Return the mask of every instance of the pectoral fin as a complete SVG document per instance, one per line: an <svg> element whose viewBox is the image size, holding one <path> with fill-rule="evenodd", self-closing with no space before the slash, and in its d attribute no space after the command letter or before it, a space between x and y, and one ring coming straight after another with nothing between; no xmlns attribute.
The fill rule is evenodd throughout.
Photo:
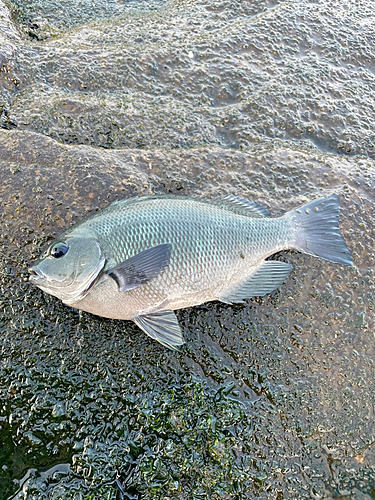
<svg viewBox="0 0 375 500"><path fill-rule="evenodd" d="M169 310L159 312L143 316L141 315L133 318L133 321L148 335L170 349L176 350L176 348L184 343L180 326L174 312Z"/></svg>
<svg viewBox="0 0 375 500"><path fill-rule="evenodd" d="M219 298L222 302L229 303L242 302L243 299L250 298L254 296L263 296L280 286L289 274L292 268L290 264L278 261L264 261L251 275L246 281L237 286L232 287L224 291L223 295Z"/></svg>
<svg viewBox="0 0 375 500"><path fill-rule="evenodd" d="M119 264L107 271L108 275L115 280L119 287L119 291L127 291L144 284L154 278L168 265L171 251L171 244L167 243L156 246L143 251Z"/></svg>

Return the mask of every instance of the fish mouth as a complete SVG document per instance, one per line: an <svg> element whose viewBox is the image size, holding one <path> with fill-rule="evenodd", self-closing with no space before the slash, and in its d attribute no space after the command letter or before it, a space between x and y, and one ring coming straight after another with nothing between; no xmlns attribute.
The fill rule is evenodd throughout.
<svg viewBox="0 0 375 500"><path fill-rule="evenodd" d="M29 267L28 271L30 275L29 280L30 281L37 282L42 279L43 279L47 278L45 276L39 268L35 266L34 266L30 268Z"/></svg>
<svg viewBox="0 0 375 500"><path fill-rule="evenodd" d="M34 266L30 268L29 267L28 271L30 275L29 278L29 282L30 282L36 285L41 288L47 288L46 285L43 285L43 282L47 282L47 276L43 274L43 273L38 267ZM70 282L66 285L64 286L70 286L73 282L75 278L75 274Z"/></svg>
<svg viewBox="0 0 375 500"><path fill-rule="evenodd" d="M46 275L39 269L36 264L28 269L29 274L30 274L29 278L29 282L37 286L48 293L50 293L49 290L50 286L47 286L47 282L48 284L53 285L53 282L60 284L59 280L48 280ZM76 278L77 274L78 252L75 257L75 267L74 265L75 270L74 274L73 274L69 283L64 283L63 287L70 287L73 283Z"/></svg>
<svg viewBox="0 0 375 500"><path fill-rule="evenodd" d="M83 299L95 284L105 264L106 259L103 253L100 257L99 261L91 271L83 273L83 275L79 275L79 255L77 251L74 263L74 271L68 278L69 282L52 279L43 273L36 264L28 269L29 275L29 282L35 285L43 291L58 298L68 305L70 305Z"/></svg>

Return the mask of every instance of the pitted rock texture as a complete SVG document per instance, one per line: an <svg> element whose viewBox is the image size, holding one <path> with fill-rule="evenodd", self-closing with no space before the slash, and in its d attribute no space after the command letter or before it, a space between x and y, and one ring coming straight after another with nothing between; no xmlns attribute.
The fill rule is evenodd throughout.
<svg viewBox="0 0 375 500"><path fill-rule="evenodd" d="M13 21L9 10L5 4L0 1L0 121L4 127L8 121L8 111L11 100L12 91L19 85L19 81L14 69L14 55L16 44L21 39L18 29Z"/></svg>
<svg viewBox="0 0 375 500"><path fill-rule="evenodd" d="M0 499L130 499L336 499L371 500L375 490L375 363L374 340L375 323L374 136L374 20L372 2L294 1L215 1L125 2L109 0L92 1L12 2L13 11L0 0L0 54L6 54L6 71L0 72L1 114L0 142L0 352ZM210 198L234 193L265 205L275 216L310 200L335 192L341 194L341 230L353 255L354 267L344 267L295 252L282 252L274 257L293 264L292 274L280 288L266 297L249 299L245 305L229 306L215 302L177 312L187 344L175 354L148 338L131 322L109 320L76 311L27 283L27 268L52 238L76 222L117 199L136 195L171 193Z"/></svg>
<svg viewBox="0 0 375 500"><path fill-rule="evenodd" d="M148 11L143 4L121 4L122 14L108 19L96 19L41 42L31 38L16 55L21 80L7 119L21 128L38 131L69 144L89 144L108 148L193 147L210 144L239 149L254 148L262 140L307 141L324 152L375 156L374 115L374 50L375 28L371 1L345 2L287 0L283 2L229 2L177 1L154 3ZM25 8L15 2L24 17L39 18L47 9L55 13L56 2L32 2ZM73 2L67 2L64 21L74 9Z"/></svg>
<svg viewBox="0 0 375 500"><path fill-rule="evenodd" d="M371 216L374 212L373 190L375 183L373 160L362 158L342 158L299 148L263 147L256 155L220 148L139 151L135 150L105 151L87 146L65 146L34 132L5 131L0 134L3 213L2 235L1 310L3 337L0 379L3 406L3 441L12 454L2 460L6 466L2 481L10 491L10 479L30 470L16 498L87 498L183 498L298 498L350 496L370 499L375 477L373 444L375 431L371 410L374 403L374 231ZM232 308L215 302L178 312L187 343L176 355L146 337L133 323L113 321L76 312L25 283L27 267L50 238L86 215L120 197L165 192L212 197L230 192L253 198L267 206L275 216L314 197L340 191L342 206L341 228L354 257L355 267L343 267L294 252L283 252L276 257L294 265L290 278L273 294Z"/></svg>

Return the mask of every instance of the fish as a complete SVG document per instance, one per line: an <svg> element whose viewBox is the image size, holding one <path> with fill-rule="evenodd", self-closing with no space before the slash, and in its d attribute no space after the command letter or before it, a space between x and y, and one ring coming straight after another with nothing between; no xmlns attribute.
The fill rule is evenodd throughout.
<svg viewBox="0 0 375 500"><path fill-rule="evenodd" d="M339 227L340 201L337 193L311 201L278 217L272 217L267 209L254 201L231 195L214 199L199 199L171 195L135 197L118 201L73 226L56 238L29 270L29 281L45 292L58 298L66 305L101 317L133 321L149 336L169 348L176 349L184 343L182 331L174 311L216 300L229 304L240 303L254 296L264 296L277 288L286 280L293 266L289 263L268 258L281 250L294 249L341 265L352 265L352 258Z"/></svg>

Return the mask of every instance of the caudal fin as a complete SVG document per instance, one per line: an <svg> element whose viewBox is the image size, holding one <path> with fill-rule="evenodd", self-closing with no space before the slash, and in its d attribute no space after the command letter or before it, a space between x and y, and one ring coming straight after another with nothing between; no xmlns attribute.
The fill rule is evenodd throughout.
<svg viewBox="0 0 375 500"><path fill-rule="evenodd" d="M295 225L296 231L294 248L305 253L315 255L327 260L337 263L347 265L352 265L352 257L341 234L339 226L339 221L340 203L338 195L334 194L327 197L314 200L297 209L290 211L285 214Z"/></svg>

